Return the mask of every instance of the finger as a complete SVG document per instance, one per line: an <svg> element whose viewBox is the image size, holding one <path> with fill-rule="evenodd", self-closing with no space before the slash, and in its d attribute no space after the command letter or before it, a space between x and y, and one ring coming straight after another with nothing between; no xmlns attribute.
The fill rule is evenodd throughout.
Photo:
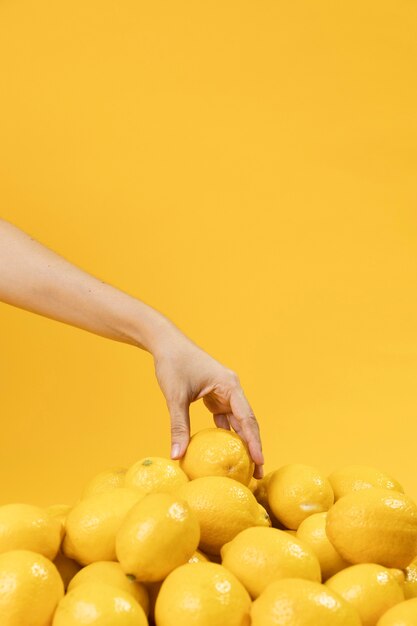
<svg viewBox="0 0 417 626"><path fill-rule="evenodd" d="M253 477L256 479L260 479L264 477L263 465L260 465L256 464L254 470Z"/></svg>
<svg viewBox="0 0 417 626"><path fill-rule="evenodd" d="M247 442L252 459L258 465L263 465L264 461L260 437L259 426L255 416L242 390L239 386L231 393L230 402L234 417L238 420L243 433L243 437Z"/></svg>
<svg viewBox="0 0 417 626"><path fill-rule="evenodd" d="M246 439L239 421L231 412L228 416L229 421L233 429L242 439L246 440Z"/></svg>
<svg viewBox="0 0 417 626"><path fill-rule="evenodd" d="M232 413L228 415L230 423L235 431L240 437L246 441L246 439L242 429L238 420ZM255 464L254 468L253 477L257 479L263 478L263 465Z"/></svg>
<svg viewBox="0 0 417 626"><path fill-rule="evenodd" d="M190 428L189 405L187 402L167 402L171 420L171 459L178 459L183 456L187 448L190 438Z"/></svg>
<svg viewBox="0 0 417 626"><path fill-rule="evenodd" d="M226 415L224 414L214 414L213 417L215 423L218 428L222 428L225 429L230 430L230 424L228 419Z"/></svg>

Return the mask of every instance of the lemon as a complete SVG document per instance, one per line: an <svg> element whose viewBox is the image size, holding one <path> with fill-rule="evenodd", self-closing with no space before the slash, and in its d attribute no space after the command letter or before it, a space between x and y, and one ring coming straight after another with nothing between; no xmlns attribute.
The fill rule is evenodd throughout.
<svg viewBox="0 0 417 626"><path fill-rule="evenodd" d="M405 570L405 577L404 586L405 598L408 599L412 598L417 597L417 556Z"/></svg>
<svg viewBox="0 0 417 626"><path fill-rule="evenodd" d="M74 559L80 563L86 565L95 561L116 560L115 543L116 533L128 512L144 495L135 490L124 488L120 488L91 496L84 500L80 500L69 513L66 520L66 533L63 543L63 551L66 556Z"/></svg>
<svg viewBox="0 0 417 626"><path fill-rule="evenodd" d="M329 579L325 584L357 609L362 621L363 626L374 626L381 615L394 605L404 600L404 592L395 575L391 574L390 570L380 565L369 563L364 563L351 566L339 572Z"/></svg>
<svg viewBox="0 0 417 626"><path fill-rule="evenodd" d="M226 477L217 476L215 477L203 477L192 480L178 490L178 494L186 500L197 516L201 529L200 549L207 554L219 554L222 546L233 539L240 531L252 526L270 526L268 517L249 489L237 481Z"/></svg>
<svg viewBox="0 0 417 626"><path fill-rule="evenodd" d="M131 487L140 489L143 493L172 493L183 484L188 482L188 478L179 466L177 462L160 457L146 457L138 461L129 468L126 474L125 483L125 487Z"/></svg>
<svg viewBox="0 0 417 626"><path fill-rule="evenodd" d="M223 476L231 478L247 486L250 482L253 475L254 467L247 445L235 432L220 428L208 428L195 433L191 438L185 454L180 461L181 467L190 479L194 479L207 476Z"/></svg>
<svg viewBox="0 0 417 626"><path fill-rule="evenodd" d="M376 563L389 567L402 569L408 566L417 552L417 506L409 497L401 493L386 489L375 488L351 492L341 498L332 506L328 513L326 525L326 532L330 540L342 557L351 563Z"/></svg>
<svg viewBox="0 0 417 626"><path fill-rule="evenodd" d="M413 598L400 603L389 609L377 622L376 626L415 626L417 623L417 598Z"/></svg>
<svg viewBox="0 0 417 626"><path fill-rule="evenodd" d="M282 467L273 472L267 484L268 501L274 515L288 529L296 530L302 521L312 514L329 510L334 501L334 494L329 481L319 470L314 467L298 464L290 464Z"/></svg>
<svg viewBox="0 0 417 626"><path fill-rule="evenodd" d="M81 565L74 560L68 557L60 550L59 550L53 562L57 569L61 577L64 584L64 589L67 589L70 582L77 572L81 570Z"/></svg>
<svg viewBox="0 0 417 626"><path fill-rule="evenodd" d="M204 562L208 562L210 560L204 553L199 550L196 550L193 554L188 561L190 563Z"/></svg>
<svg viewBox="0 0 417 626"><path fill-rule="evenodd" d="M394 577L400 585L403 590L404 590L405 576L405 571L398 568L389 568L390 575Z"/></svg>
<svg viewBox="0 0 417 626"><path fill-rule="evenodd" d="M62 526L60 521L50 516L47 511L43 508L27 504L16 504L0 505L0 553L12 550L28 550L42 554L49 559L53 560L57 553L61 542L62 534Z"/></svg>
<svg viewBox="0 0 417 626"><path fill-rule="evenodd" d="M171 494L155 493L146 495L127 515L116 536L116 551L117 557L125 573L134 575L137 580L155 582L164 578L175 568L187 562L198 547L200 536L200 530L197 518L186 501Z"/></svg>
<svg viewBox="0 0 417 626"><path fill-rule="evenodd" d="M0 606L1 626L50 626L53 614L58 603L64 594L63 582L56 568L49 559L38 553L25 550L11 550L0 555Z"/></svg>
<svg viewBox="0 0 417 626"><path fill-rule="evenodd" d="M318 558L320 563L323 581L332 576L350 564L342 558L331 543L327 536L325 528L326 526L327 512L312 514L301 523L296 532L296 536L301 540L310 546Z"/></svg>
<svg viewBox="0 0 417 626"><path fill-rule="evenodd" d="M357 610L329 588L317 582L295 578L288 578L271 583L253 603L251 613L252 621L250 626L363 626Z"/></svg>
<svg viewBox="0 0 417 626"><path fill-rule="evenodd" d="M45 508L49 515L59 521L61 525L61 541L65 534L65 526L66 518L68 514L72 507L70 505L62 504L54 504L56 505L51 505Z"/></svg>
<svg viewBox="0 0 417 626"><path fill-rule="evenodd" d="M87 625L100 626L148 626L147 618L142 608L131 594L117 587L99 582L89 582L78 586L68 592L58 605L53 619L52 626L83 626Z"/></svg>
<svg viewBox="0 0 417 626"><path fill-rule="evenodd" d="M132 577L125 574L121 567L120 563L109 561L100 561L89 564L79 571L72 579L68 587L68 591L71 591L82 584L89 583L105 583L123 590L131 594L147 614L149 610L149 600L148 593L144 585L138 582Z"/></svg>
<svg viewBox="0 0 417 626"><path fill-rule="evenodd" d="M53 504L44 508L51 516L59 519L63 523L65 523L65 520L68 514L71 509L71 505L65 504Z"/></svg>
<svg viewBox="0 0 417 626"><path fill-rule="evenodd" d="M400 483L393 478L376 468L362 465L345 466L336 470L328 477L334 492L335 501L353 491L372 488L380 488L389 489L401 492L404 491Z"/></svg>
<svg viewBox="0 0 417 626"><path fill-rule="evenodd" d="M272 526L284 530L285 526L278 520L272 511L269 503L268 494L267 490L269 481L271 477L274 472L268 472L263 478L256 481L256 486L253 492L259 504L263 506L267 512L270 518Z"/></svg>
<svg viewBox="0 0 417 626"><path fill-rule="evenodd" d="M272 528L252 527L242 531L221 549L222 564L236 576L249 592L252 598L258 597L269 583L279 579L291 577L304 578L320 582L321 574L319 562L315 554L309 546L296 538L290 536L284 531Z"/></svg>
<svg viewBox="0 0 417 626"><path fill-rule="evenodd" d="M94 476L85 486L80 499L84 499L93 495L106 492L118 488L123 487L127 468L117 467L115 468L111 468L101 472Z"/></svg>
<svg viewBox="0 0 417 626"><path fill-rule="evenodd" d="M249 595L243 586L234 575L221 565L208 563L186 564L174 570L163 582L156 601L155 612L155 622L159 626L249 626L250 622L249 616L251 601Z"/></svg>

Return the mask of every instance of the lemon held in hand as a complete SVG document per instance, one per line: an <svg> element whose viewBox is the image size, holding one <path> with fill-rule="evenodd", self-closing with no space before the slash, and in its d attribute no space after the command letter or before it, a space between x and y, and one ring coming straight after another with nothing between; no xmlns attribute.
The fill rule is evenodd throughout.
<svg viewBox="0 0 417 626"><path fill-rule="evenodd" d="M253 475L254 465L247 445L235 432L220 428L210 428L199 431L191 437L186 453L180 461L181 467L191 480L207 476L223 476L231 478L247 486L250 482Z"/></svg>
<svg viewBox="0 0 417 626"><path fill-rule="evenodd" d="M175 568L187 562L198 547L200 536L200 530L197 518L186 501L171 494L147 494L127 515L116 536L116 551L117 557L125 573L134 575L138 581L156 582L163 579Z"/></svg>
<svg viewBox="0 0 417 626"><path fill-rule="evenodd" d="M14 550L0 554L0 620L1 626L50 626L53 614L58 603L64 594L64 586L58 571L51 561L42 555L31 551L23 550Z"/></svg>
<svg viewBox="0 0 417 626"><path fill-rule="evenodd" d="M407 495L391 490L374 488L352 492L341 498L332 506L327 515L326 532L330 540L342 557L351 563L376 563L389 567L402 569L408 566L417 553L417 506Z"/></svg>

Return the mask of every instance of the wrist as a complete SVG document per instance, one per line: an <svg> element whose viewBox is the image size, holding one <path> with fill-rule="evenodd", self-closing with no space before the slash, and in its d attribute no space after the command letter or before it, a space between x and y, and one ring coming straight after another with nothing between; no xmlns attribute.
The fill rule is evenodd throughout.
<svg viewBox="0 0 417 626"><path fill-rule="evenodd" d="M145 350L157 358L165 353L173 342L178 340L178 337L183 336L180 330L166 317L162 313L140 301L136 300L124 326L123 333L128 343Z"/></svg>

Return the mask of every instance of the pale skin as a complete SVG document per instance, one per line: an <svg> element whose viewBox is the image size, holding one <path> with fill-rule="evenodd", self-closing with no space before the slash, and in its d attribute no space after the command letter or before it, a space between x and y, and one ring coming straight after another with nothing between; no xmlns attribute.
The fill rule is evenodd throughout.
<svg viewBox="0 0 417 626"><path fill-rule="evenodd" d="M258 422L242 388L237 374L205 352L160 312L143 302L83 271L9 222L0 219L0 301L77 327L107 338L133 345L150 353L154 360L155 374L166 401L171 421L171 458L178 459L184 455L190 439L190 423L189 408L191 403L202 398L205 405L213 415L216 426L236 431L247 443L255 466L254 477L261 478L263 474L263 459Z"/></svg>

